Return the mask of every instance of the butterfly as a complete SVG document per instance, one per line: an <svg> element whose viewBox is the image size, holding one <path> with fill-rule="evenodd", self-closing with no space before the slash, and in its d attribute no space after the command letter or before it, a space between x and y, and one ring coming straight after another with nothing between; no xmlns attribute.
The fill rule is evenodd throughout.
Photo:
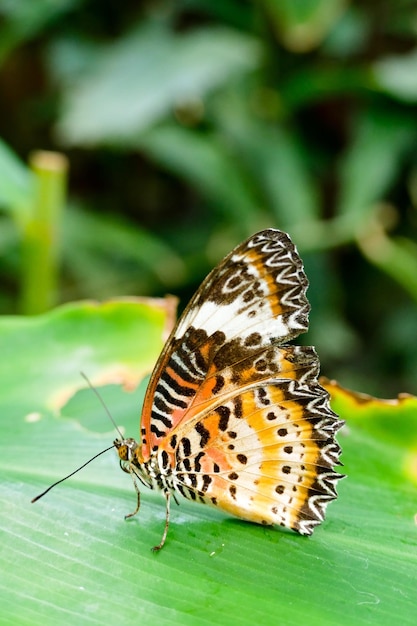
<svg viewBox="0 0 417 626"><path fill-rule="evenodd" d="M132 477L138 500L136 510L125 517L136 515L140 506L139 483L162 492L166 501L166 520L161 542L152 549L159 550L164 545L169 527L171 497L178 503L177 496L214 506L241 519L265 525L279 525L309 536L323 520L328 503L337 497L336 483L343 476L332 469L339 464L340 448L334 436L343 423L329 406L329 395L318 383L319 361L314 348L288 344L290 340L307 331L310 306L306 296L308 283L300 257L287 234L276 229L268 229L254 235L238 246L209 274L191 300L168 339L152 373L145 396L141 419L141 443L131 438L115 439L114 445L119 455L121 468Z"/></svg>

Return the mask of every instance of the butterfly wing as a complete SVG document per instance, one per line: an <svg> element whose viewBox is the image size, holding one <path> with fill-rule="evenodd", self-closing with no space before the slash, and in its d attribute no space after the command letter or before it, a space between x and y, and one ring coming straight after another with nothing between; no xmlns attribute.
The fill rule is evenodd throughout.
<svg viewBox="0 0 417 626"><path fill-rule="evenodd" d="M174 458L176 489L186 498L210 504L243 519L263 524L279 524L309 536L317 525L323 521L327 504L337 496L335 484L342 476L332 469L339 461L340 448L333 437L342 424L328 406L328 395L316 381L317 359L312 348L299 348L298 355L304 362L302 379L276 379L248 384L245 390L230 397L225 393L220 404L184 425L166 449Z"/></svg>
<svg viewBox="0 0 417 626"><path fill-rule="evenodd" d="M318 383L319 361L313 348L285 345L287 341L307 330L309 306L306 296L307 282L299 256L287 235L277 230L267 230L253 236L234 250L209 275L191 301L170 337L152 375L145 399L142 421L142 452L145 462L153 452L160 459L161 471L167 473L174 488L187 498L211 504L244 519L265 524L279 524L307 535L323 520L327 503L337 496L335 485L341 475L332 469L338 462L340 450L334 436L342 424L329 407L328 394Z"/></svg>
<svg viewBox="0 0 417 626"><path fill-rule="evenodd" d="M300 363L292 363L293 351L274 352L274 363L270 358L271 346L284 343L307 330L309 306L306 296L308 282L300 259L288 235L278 230L268 229L253 236L233 250L207 277L190 302L168 340L151 377L146 394L141 418L142 456L145 461L182 422L190 420L194 414L218 403L218 395L225 386L231 394L242 386L242 376L257 376L253 369L269 368L270 374L299 377Z"/></svg>

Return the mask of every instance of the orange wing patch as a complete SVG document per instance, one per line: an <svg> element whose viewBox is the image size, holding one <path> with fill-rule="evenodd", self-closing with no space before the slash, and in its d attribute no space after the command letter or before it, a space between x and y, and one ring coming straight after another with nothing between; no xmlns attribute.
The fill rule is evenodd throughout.
<svg viewBox="0 0 417 626"><path fill-rule="evenodd" d="M275 385L257 386L232 398L197 421L188 422L182 429L175 452L175 464L177 475L185 496L194 499L197 494L201 499L241 518L264 524L279 524L297 530L302 534L310 534L315 526L323 520L327 503L335 497L335 483L340 477L331 467L337 463L340 450L333 437L336 422L330 428L323 415L323 390L317 385L317 389L307 389L297 382L288 380ZM331 410L327 408L328 418L334 417Z"/></svg>

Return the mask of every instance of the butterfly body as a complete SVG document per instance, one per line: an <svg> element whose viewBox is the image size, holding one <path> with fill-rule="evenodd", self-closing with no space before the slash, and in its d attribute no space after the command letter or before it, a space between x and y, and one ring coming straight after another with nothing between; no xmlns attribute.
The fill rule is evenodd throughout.
<svg viewBox="0 0 417 626"><path fill-rule="evenodd" d="M115 441L123 469L149 487L162 490L167 499L167 520L161 548L168 528L170 496L177 493L188 499L215 506L242 519L263 524L278 524L308 535L323 519L327 504L337 496L335 485L341 475L332 469L339 461L340 449L334 437L342 423L329 407L328 394L318 383L319 362L314 348L291 345L286 343L307 329L309 306L306 296L308 283L299 257L289 237L280 231L270 229L255 235L232 251L208 276L192 299L171 335L156 365L146 392L141 421L141 445L130 439Z"/></svg>

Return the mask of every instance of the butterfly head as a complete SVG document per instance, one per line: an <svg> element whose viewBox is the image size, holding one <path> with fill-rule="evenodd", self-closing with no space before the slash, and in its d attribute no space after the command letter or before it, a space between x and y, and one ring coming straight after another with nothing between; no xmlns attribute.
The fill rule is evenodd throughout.
<svg viewBox="0 0 417 626"><path fill-rule="evenodd" d="M142 456L141 447L135 439L131 438L126 438L122 439L115 439L113 444L117 451L119 456L120 464L121 469L132 476L132 478L137 477L146 486L152 489L154 488L153 474Z"/></svg>
<svg viewBox="0 0 417 626"><path fill-rule="evenodd" d="M115 439L113 443L119 455L121 461L131 463L136 459L139 446L137 442L132 437L127 439Z"/></svg>

